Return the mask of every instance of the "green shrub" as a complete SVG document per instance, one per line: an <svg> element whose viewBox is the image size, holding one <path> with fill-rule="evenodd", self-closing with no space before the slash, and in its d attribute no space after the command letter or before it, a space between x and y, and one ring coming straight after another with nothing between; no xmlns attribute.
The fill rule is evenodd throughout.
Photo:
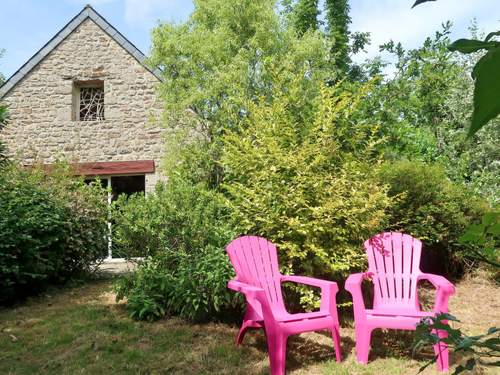
<svg viewBox="0 0 500 375"><path fill-rule="evenodd" d="M135 254L146 256L145 261L140 264L136 272L119 280L116 285L118 300L126 297L131 316L135 318L152 320L167 314L179 315L192 320L212 319L226 310L236 307L241 300L227 289L227 281L231 278L233 271L223 247L235 236L228 224L228 214L218 194L207 190L201 185L193 185L174 175L167 185L159 185L154 193L144 196L134 196L125 201L123 197L118 203L114 215L114 241L122 248L126 255Z"/></svg>
<svg viewBox="0 0 500 375"><path fill-rule="evenodd" d="M0 264L0 303L7 303L43 289L48 283L61 283L76 275L91 269L92 265L105 254L107 247L107 218L108 210L102 189L98 185L86 186L81 179L71 178L63 171L59 171L49 176L37 169L27 170L10 165L0 170Z"/></svg>
<svg viewBox="0 0 500 375"><path fill-rule="evenodd" d="M381 169L379 175L380 183L389 184L389 195L394 198L394 204L389 207L388 212L390 219L388 229L408 233L422 240L426 249L437 254L439 262L446 266L445 271L452 274L456 265L458 251L464 246L459 243L459 239L467 226L474 221L478 220L487 209L487 205L464 186L451 182L447 177L444 168L437 164L432 164L415 161L387 162Z"/></svg>
<svg viewBox="0 0 500 375"><path fill-rule="evenodd" d="M255 103L248 103L249 115L243 120L242 131L228 132L224 139L224 153L221 161L226 171L223 187L227 196L227 201L232 209L232 219L239 232L261 235L275 242L279 248L280 265L283 272L330 278L344 276L352 270L361 268L365 262L361 245L364 240L384 227L386 219L385 209L391 204L382 185L376 183L374 172L378 169L377 126L368 121L356 120L357 103L361 100L364 90L349 92L337 87L331 88L322 87L320 97L311 99L311 113L306 117L296 105L295 101L300 99L288 93L276 94L271 103L263 99Z"/></svg>

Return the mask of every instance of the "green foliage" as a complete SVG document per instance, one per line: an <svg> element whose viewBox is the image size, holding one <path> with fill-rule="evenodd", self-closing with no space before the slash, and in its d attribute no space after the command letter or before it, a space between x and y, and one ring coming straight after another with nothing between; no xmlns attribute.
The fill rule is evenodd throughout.
<svg viewBox="0 0 500 375"><path fill-rule="evenodd" d="M297 0L297 2L294 6L292 15L294 26L298 33L302 35L310 30L318 30L318 17L319 13L318 4L318 0Z"/></svg>
<svg viewBox="0 0 500 375"><path fill-rule="evenodd" d="M464 39L460 39L452 43L448 48L452 51L458 51L465 54L469 54L482 50L486 50L486 52L477 62L472 72L472 76L475 80L474 95L474 110L468 135L471 136L486 125L491 120L497 117L500 113L500 105L497 99L500 89L500 72L498 68L500 65L500 43L491 39L500 35L500 31L488 33L484 41ZM418 0L414 3L413 7L426 2L436 0Z"/></svg>
<svg viewBox="0 0 500 375"><path fill-rule="evenodd" d="M494 120L491 125L469 139L467 135L472 108L472 94L473 82L470 76L470 72L477 56L458 56L448 51L451 24L446 24L442 31L436 33L434 37L426 39L423 45L417 49L405 50L400 43L389 42L380 48L396 56L395 75L379 82L366 102L366 116L374 116L383 126L380 133L387 138L386 156L390 159L404 158L429 162L438 162L445 166L447 176L457 183L465 184L484 196L494 205L498 199L500 171L498 163L491 162L500 158L500 152L497 146L500 129L500 121ZM376 61L367 66L375 72L380 63Z"/></svg>
<svg viewBox="0 0 500 375"><path fill-rule="evenodd" d="M433 345L444 341L454 352L463 353L467 360L464 365L460 364L455 368L453 375L472 370L479 366L492 367L500 367L500 329L496 327L492 327L484 334L473 336L466 335L458 328L452 328L449 321L459 322L456 318L448 314L439 314L435 317L424 318L417 326L414 342L414 352L427 345ZM466 256L486 263L496 268L500 267L498 249L500 229L499 212L489 212L483 215L481 224L472 224L468 226L464 234L459 238L459 242L467 247L463 250ZM447 333L447 337L441 338L437 335L435 330L440 330ZM421 368L420 372L437 360L436 356Z"/></svg>
<svg viewBox="0 0 500 375"><path fill-rule="evenodd" d="M318 94L317 82L325 80L330 75L326 36L319 32L309 32L299 37L296 31L275 12L275 0L242 1L207 0L209 1L195 1L195 8L186 24L163 24L153 30L153 44L151 62L163 68L164 81L161 86L161 97L165 104L165 116L174 141L168 146L167 169L184 168L189 176L193 175L193 182L208 181L211 187L217 186L222 180L223 172L218 165L221 149L220 137L226 130L235 128L242 117L248 112L247 101L262 96L272 100L275 91L274 76L278 70L281 77L289 80L300 75L302 79L301 91L295 94L304 98L312 98Z"/></svg>
<svg viewBox="0 0 500 375"><path fill-rule="evenodd" d="M484 262L495 267L500 267L500 214L497 210L496 212L489 212L483 215L481 222L478 224L472 224L467 227L465 232L459 239L461 244L467 245L464 252L466 256L479 261Z"/></svg>
<svg viewBox="0 0 500 375"><path fill-rule="evenodd" d="M212 319L226 310L237 307L239 299L226 288L233 271L223 247L234 237L234 233L228 225L228 213L217 194L208 190L203 185L194 185L177 177L170 178L168 185L159 185L155 192L147 196L137 195L118 202L114 215L114 241L125 251L125 255L137 255L146 256L145 261L139 265L137 272L120 280L117 284L118 299L127 298L127 305L133 318L150 320L157 319L167 314L179 315L191 320L205 320Z"/></svg>
<svg viewBox="0 0 500 375"><path fill-rule="evenodd" d="M471 125L469 131L469 136L474 134L491 120L500 114L500 105L498 101L498 95L500 92L500 71L498 68L500 65L500 42L490 40L495 36L500 34L499 32L489 34L484 41L463 39L460 39L452 43L448 48L452 51L458 51L467 54L473 53L483 49L487 51L477 62L472 72L472 76L475 80L474 95L474 110Z"/></svg>
<svg viewBox="0 0 500 375"><path fill-rule="evenodd" d="M193 274L197 256L215 241L218 257L227 241L239 233L261 234L279 244L282 271L331 278L363 265L362 241L390 225L395 229L403 220L424 240L430 238L449 252L458 238L454 225L464 228L475 215L475 203L458 189L440 172L430 194L423 188L387 195L387 189L397 188L398 175L390 185L380 178L379 170L383 150L389 159L412 158L428 163L441 162L449 167L447 174L462 183L483 168L496 168L488 163L497 148L490 133L484 152L463 154L473 149L465 141L466 98L458 97L471 82L465 79L466 66L459 65L447 49L450 25L418 49L406 51L399 45L391 43L383 47L398 56L398 72L393 79L381 80L377 75L383 64L374 62L356 77L363 77L357 83L351 74L344 80L331 49L334 38L345 47L337 49L345 59L346 39L332 34L347 34L352 45L347 55L365 45L367 34L356 39L349 31L348 2L329 1L328 29L309 27L300 31L292 20L298 9L304 11L309 25L317 12L312 1L284 1L284 10L278 14L272 0L244 1L196 0L194 11L186 23L162 24L153 31L152 63L162 68L164 80L160 93L165 106L165 119L170 134L165 163L172 184L180 178L182 188L217 201L223 195L222 205L231 209L222 221L214 220L203 235L221 227L229 235L222 240L200 241L187 250L173 251L194 239L204 222L190 224L192 207L200 207L200 215L208 204L174 202L176 197L130 200L130 212L117 219L117 242L129 255L140 249L153 256L126 287L123 296L132 297L136 317L155 317L164 313L182 314L191 318L216 310L211 307L182 311L180 305L193 306L174 286L185 282L178 268L181 263ZM418 196L423 192L430 195L438 207L446 208L443 214ZM416 208L426 223L410 222L410 208ZM195 284L184 287L194 291L194 300L203 301ZM208 291L208 306L215 306L211 297L219 293ZM311 304L310 294L302 291L303 302ZM405 208L404 216L392 208L395 204ZM460 118L451 117L457 107L460 111ZM447 206L437 199L453 199ZM163 285L160 281L169 278L176 281ZM157 287L150 289L141 285L149 282ZM488 178L495 179L495 169ZM443 122L445 130L437 129Z"/></svg>
<svg viewBox="0 0 500 375"><path fill-rule="evenodd" d="M391 41L381 46L381 51L389 52L397 59L395 64L396 72L393 78L381 82L372 98L375 108L369 107L370 112L375 112L380 121L386 125L382 130L389 139L390 148L395 154L427 161L436 161L443 150L438 146L447 141L442 134L442 129L452 117L452 109L448 99L455 89L461 89L461 66L452 59L452 55L447 49L451 27L449 22L432 38L427 38L421 47L406 51L401 44Z"/></svg>
<svg viewBox="0 0 500 375"><path fill-rule="evenodd" d="M20 169L13 166L6 166L0 175L0 287L2 291L0 303L6 303L40 290L49 283L60 283L91 269L98 260L107 252L107 220L108 211L104 193L99 185L86 186L81 179L72 178L63 170L59 170L48 176L36 168L31 170Z"/></svg>
<svg viewBox="0 0 500 375"><path fill-rule="evenodd" d="M143 257L153 257L167 249L183 249L189 252L195 252L199 249L212 245L222 248L226 244L228 239L227 227L224 223L228 215L227 210L221 202L221 198L215 193L206 189L203 185L193 185L176 175L171 177L168 184L158 184L154 193L145 196L141 194L129 197L121 196L115 203L113 213L113 241L122 248L124 257L139 255Z"/></svg>
<svg viewBox="0 0 500 375"><path fill-rule="evenodd" d="M445 259L457 259L457 251L463 247L457 242L465 228L471 223L479 218L487 208L485 204L464 187L453 183L447 178L444 170L441 166L412 161L386 162L381 169L379 175L380 183L388 184L389 188L388 195L393 198L395 203L388 208L389 225L387 229L408 233L424 241L427 249L433 249L442 253L443 262L450 266Z"/></svg>
<svg viewBox="0 0 500 375"><path fill-rule="evenodd" d="M446 343L448 347L458 353L463 354L466 358L465 364L461 364L456 367L451 375L456 375L466 371L472 371L476 366L493 367L500 367L500 361L497 360L500 356L500 328L492 327L484 334L473 336L466 336L460 329L452 328L448 321L459 322L453 315L442 313L434 317L424 318L417 326L414 342L414 352L425 346L434 345L440 342ZM446 332L448 337L442 339L436 334L435 330ZM437 360L435 358L420 368L419 373Z"/></svg>
<svg viewBox="0 0 500 375"><path fill-rule="evenodd" d="M348 69L351 62L349 55L350 50L349 45L350 36L349 25L351 21L349 14L350 9L349 0L325 0L325 4L327 27L329 35L333 40L333 45L331 51L334 56L335 63L338 69L342 72L346 72Z"/></svg>
<svg viewBox="0 0 500 375"><path fill-rule="evenodd" d="M281 271L331 278L333 273L339 276L364 265L364 258L360 243L372 234L384 227L386 217L384 210L392 203L386 196L384 188L376 184L373 175L377 168L377 126L368 121L355 122L357 105L362 100L364 91L347 92L338 87L321 87L321 96L308 100L312 107L308 117L304 118L293 110L295 98L288 93L276 94L272 104L262 99L254 104L249 104L249 116L242 121L242 131L228 132L224 138L224 151L222 162L226 174L223 189L232 208L232 220L240 233L258 234L270 239L279 246Z"/></svg>

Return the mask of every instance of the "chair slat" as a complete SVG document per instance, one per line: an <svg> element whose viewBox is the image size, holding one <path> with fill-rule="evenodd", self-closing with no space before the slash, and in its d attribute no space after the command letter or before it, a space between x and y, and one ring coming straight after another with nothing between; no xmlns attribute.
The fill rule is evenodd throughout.
<svg viewBox="0 0 500 375"><path fill-rule="evenodd" d="M402 242L402 237L401 233L392 233L391 238L391 245L394 256L395 269L394 276L394 280L396 288L396 299L399 301L403 300L404 297L403 292L403 282L402 273L403 265Z"/></svg>

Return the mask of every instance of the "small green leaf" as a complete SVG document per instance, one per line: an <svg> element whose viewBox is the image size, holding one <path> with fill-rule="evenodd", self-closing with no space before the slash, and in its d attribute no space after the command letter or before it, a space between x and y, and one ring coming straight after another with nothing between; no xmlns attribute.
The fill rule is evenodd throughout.
<svg viewBox="0 0 500 375"><path fill-rule="evenodd" d="M461 366L457 366L453 374L454 375L462 373L464 371L469 370L469 371L473 369L476 364L476 360L473 358L469 358L471 359L468 359L465 365L466 366L459 365Z"/></svg>
<svg viewBox="0 0 500 375"><path fill-rule="evenodd" d="M491 50L478 61L473 71L473 78L475 79L474 98L474 110L472 118L472 122L469 131L469 137L474 134L489 121L497 116L500 112L500 101L497 96L500 91L500 47Z"/></svg>
<svg viewBox="0 0 500 375"><path fill-rule="evenodd" d="M485 214L484 214L482 218L482 224L486 226L488 226L492 224L497 221L499 217L499 213L497 212L490 212Z"/></svg>
<svg viewBox="0 0 500 375"><path fill-rule="evenodd" d="M489 33L485 39L485 42L488 42L492 37L496 36L500 36L500 31L496 31L498 32L493 32Z"/></svg>
<svg viewBox="0 0 500 375"><path fill-rule="evenodd" d="M478 40L466 39L459 39L454 42L448 46L448 49L453 52L456 51L466 54L476 52L482 49L491 49L499 46L497 42L487 42Z"/></svg>
<svg viewBox="0 0 500 375"><path fill-rule="evenodd" d="M491 226L487 229L487 233L498 236L500 233L500 223L498 223Z"/></svg>
<svg viewBox="0 0 500 375"><path fill-rule="evenodd" d="M422 372L428 367L432 364L437 361L437 357L436 357L431 361L429 361L419 368L419 370L417 374L420 374Z"/></svg>
<svg viewBox="0 0 500 375"><path fill-rule="evenodd" d="M500 331L500 328L498 327L490 327L487 332L488 335L490 335Z"/></svg>

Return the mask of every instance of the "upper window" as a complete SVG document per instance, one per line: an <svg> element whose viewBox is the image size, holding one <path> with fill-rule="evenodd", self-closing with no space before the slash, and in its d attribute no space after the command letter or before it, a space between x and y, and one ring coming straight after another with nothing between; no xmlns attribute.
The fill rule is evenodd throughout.
<svg viewBox="0 0 500 375"><path fill-rule="evenodd" d="M99 121L104 120L104 85L103 81L79 81L74 83L73 98L73 102L74 106L73 115L74 120L79 121Z"/></svg>

